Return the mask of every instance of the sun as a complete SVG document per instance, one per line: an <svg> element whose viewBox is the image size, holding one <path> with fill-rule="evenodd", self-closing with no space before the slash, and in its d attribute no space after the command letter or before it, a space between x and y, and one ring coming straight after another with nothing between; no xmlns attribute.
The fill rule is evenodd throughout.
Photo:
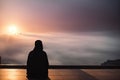
<svg viewBox="0 0 120 80"><path fill-rule="evenodd" d="M17 35L18 34L18 30L16 26L14 25L10 26L8 28L8 34L13 35Z"/></svg>

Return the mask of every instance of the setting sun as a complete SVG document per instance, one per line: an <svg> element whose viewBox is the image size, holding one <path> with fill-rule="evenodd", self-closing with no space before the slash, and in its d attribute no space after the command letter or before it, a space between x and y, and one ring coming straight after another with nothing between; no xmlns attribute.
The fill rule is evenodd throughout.
<svg viewBox="0 0 120 80"><path fill-rule="evenodd" d="M12 25L13 26L9 26L8 29L8 34L9 34L13 35L18 34L18 30L16 26Z"/></svg>

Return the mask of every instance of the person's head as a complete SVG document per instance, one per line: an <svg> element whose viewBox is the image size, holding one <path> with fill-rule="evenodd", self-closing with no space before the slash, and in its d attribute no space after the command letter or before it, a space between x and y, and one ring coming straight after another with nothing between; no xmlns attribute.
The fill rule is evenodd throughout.
<svg viewBox="0 0 120 80"><path fill-rule="evenodd" d="M41 40L36 40L35 43L35 49L43 50L43 45Z"/></svg>

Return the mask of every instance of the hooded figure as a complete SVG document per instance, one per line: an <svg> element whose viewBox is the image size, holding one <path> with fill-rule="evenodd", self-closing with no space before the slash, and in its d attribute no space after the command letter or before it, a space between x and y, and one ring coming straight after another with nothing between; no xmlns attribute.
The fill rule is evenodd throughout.
<svg viewBox="0 0 120 80"><path fill-rule="evenodd" d="M35 41L35 46L33 50L29 53L27 61L27 76L28 80L47 80L48 78L48 70L49 64L46 52L44 51L43 50L43 46L42 41L38 40Z"/></svg>

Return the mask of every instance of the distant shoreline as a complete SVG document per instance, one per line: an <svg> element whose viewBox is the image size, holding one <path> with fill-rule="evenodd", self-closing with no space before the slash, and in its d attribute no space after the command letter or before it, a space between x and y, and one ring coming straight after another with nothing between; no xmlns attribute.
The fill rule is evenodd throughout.
<svg viewBox="0 0 120 80"><path fill-rule="evenodd" d="M120 66L108 66L94 65L51 65L50 64L49 69L120 69ZM0 69L8 69L6 68L11 69L26 69L26 65L10 64L0 64Z"/></svg>

